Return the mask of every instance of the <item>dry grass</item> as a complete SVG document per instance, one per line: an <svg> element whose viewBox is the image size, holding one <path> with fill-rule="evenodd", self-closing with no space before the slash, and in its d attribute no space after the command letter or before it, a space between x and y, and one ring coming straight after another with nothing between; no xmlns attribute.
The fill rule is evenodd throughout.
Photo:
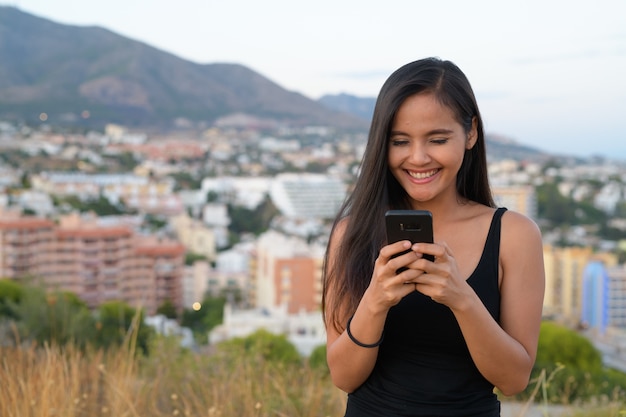
<svg viewBox="0 0 626 417"><path fill-rule="evenodd" d="M169 342L158 346L150 358L139 359L128 349L120 349L106 354L101 351L84 353L69 347L62 349L53 347L37 348L0 348L0 379L2 386L0 390L0 417L36 417L61 416L65 417L128 416L223 416L312 417L341 415L345 404L345 396L333 387L325 374L307 366L286 368L250 358L237 361L226 355L203 355L180 351Z"/></svg>
<svg viewBox="0 0 626 417"><path fill-rule="evenodd" d="M31 347L29 348L0 348L0 379L2 386L0 393L0 414L4 417L40 417L55 416L74 417L106 415L124 416L142 415L135 412L131 395L136 375L135 363L119 352L106 355L101 352L85 354L70 347L63 350L49 346L42 348Z"/></svg>
<svg viewBox="0 0 626 417"><path fill-rule="evenodd" d="M181 350L173 340L162 339L152 346L150 357L137 357L132 346L107 352L99 351L82 352L70 346L62 349L54 346L11 348L0 346L0 417L109 417L216 416L227 417L239 416L254 417L321 417L343 415L346 396L333 387L326 372L303 366L289 366L268 362L259 357L250 357L234 352L217 352L202 354ZM603 403L570 415L581 417L601 416L612 417L625 416L625 410L617 403ZM534 396L542 397L542 386L549 382L550 377L543 374L543 380L537 381ZM518 416L526 415L523 408Z"/></svg>

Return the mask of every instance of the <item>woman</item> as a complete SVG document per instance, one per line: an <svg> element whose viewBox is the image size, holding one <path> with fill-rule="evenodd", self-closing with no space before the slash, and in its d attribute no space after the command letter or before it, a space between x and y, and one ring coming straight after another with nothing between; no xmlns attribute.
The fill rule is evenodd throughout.
<svg viewBox="0 0 626 417"><path fill-rule="evenodd" d="M430 58L409 63L393 73L383 86L377 100L361 171L353 191L338 214L332 231L325 260L323 310L327 331L327 359L334 384L348 394L346 416L500 416L500 404L493 387L510 396L526 388L536 355L544 289L544 273L541 235L533 221L518 213L495 208L488 182L483 124L471 86L459 68L451 62ZM432 212L435 243L386 242L384 215L389 209L418 209ZM406 255L392 256L410 248ZM423 255L435 256L432 262Z"/></svg>

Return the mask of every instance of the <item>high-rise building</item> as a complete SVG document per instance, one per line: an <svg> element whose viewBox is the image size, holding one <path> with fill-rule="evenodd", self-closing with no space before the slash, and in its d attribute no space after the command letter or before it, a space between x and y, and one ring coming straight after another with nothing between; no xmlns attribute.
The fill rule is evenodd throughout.
<svg viewBox="0 0 626 417"><path fill-rule="evenodd" d="M178 310L182 309L182 283L185 248L179 242L165 242L145 238L140 240L130 228L124 226L106 227L82 221L76 216L71 216L57 225L49 220L26 217L11 217L3 215L0 219L0 277L18 279L28 278L40 282L49 288L73 292L93 309L105 301L117 300L123 301L134 307L141 307L149 314L154 314L160 305L169 300Z"/></svg>
<svg viewBox="0 0 626 417"><path fill-rule="evenodd" d="M322 289L321 277L324 248L316 244L309 244L303 239L295 237L289 237L274 231L270 231L260 236L257 243L255 268L253 280L256 291L256 306L271 308L286 305L288 313L293 314L302 311L315 311L320 309Z"/></svg>
<svg viewBox="0 0 626 417"><path fill-rule="evenodd" d="M590 263L584 271L583 286L583 306L581 318L584 324L593 330L604 335L609 327L626 330L626 269L623 265L607 267L603 262L596 261Z"/></svg>
<svg viewBox="0 0 626 417"><path fill-rule="evenodd" d="M579 325L583 309L584 288L583 283L586 269L591 262L600 262L607 267L611 267L617 265L617 259L615 255L608 253L596 253L589 247L555 247L546 244L543 250L546 279L544 302L544 315L558 319L573 325Z"/></svg>
<svg viewBox="0 0 626 417"><path fill-rule="evenodd" d="M30 217L26 218L11 216L6 213L0 213L0 277L33 276L49 277L55 273L49 266L55 261L55 254L56 228L54 223L48 220Z"/></svg>
<svg viewBox="0 0 626 417"><path fill-rule="evenodd" d="M608 313L609 309L609 279L606 268L603 263L596 261L588 264L584 270L582 292L581 296L582 302L581 321L584 326L598 330L602 335L605 332L609 321L609 317Z"/></svg>
<svg viewBox="0 0 626 417"><path fill-rule="evenodd" d="M609 281L608 286L608 322L609 326L615 327L626 331L626 268L623 264L619 266L609 267L608 272Z"/></svg>
<svg viewBox="0 0 626 417"><path fill-rule="evenodd" d="M507 208L523 214L531 218L536 218L537 214L537 205L534 187L528 186L494 186L492 189L493 196L495 201L498 206Z"/></svg>
<svg viewBox="0 0 626 417"><path fill-rule="evenodd" d="M284 216L307 219L312 218L331 219L335 217L346 196L346 186L342 180L325 175L311 174L281 174L275 178L270 193L272 201Z"/></svg>

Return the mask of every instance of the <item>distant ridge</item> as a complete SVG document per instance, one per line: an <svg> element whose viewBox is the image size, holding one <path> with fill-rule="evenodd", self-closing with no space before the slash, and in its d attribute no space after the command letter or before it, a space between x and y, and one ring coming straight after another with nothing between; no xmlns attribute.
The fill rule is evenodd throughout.
<svg viewBox="0 0 626 417"><path fill-rule="evenodd" d="M370 121L372 117L376 101L376 97L357 97L346 93L342 93L337 95L323 95L318 101L321 103L334 110L350 113L366 120Z"/></svg>
<svg viewBox="0 0 626 417"><path fill-rule="evenodd" d="M15 7L0 6L0 119L36 121L41 113L45 113L50 123L69 123L99 126L111 122L137 127L174 128L179 125L204 126L228 115L243 114L271 123L295 126L310 125L323 125L345 129L367 129L367 121L353 115L339 112L295 92L288 91L261 75L242 65L225 63L201 64L190 62L140 42L123 37L101 27L83 27L59 24L21 11Z"/></svg>
<svg viewBox="0 0 626 417"><path fill-rule="evenodd" d="M486 133L487 150L490 157L497 159L531 160L540 161L549 159L555 157L535 148L524 145L502 135ZM353 114L370 121L372 116L376 101L375 97L359 97L343 93L336 95L326 95L320 98L319 102L335 110Z"/></svg>

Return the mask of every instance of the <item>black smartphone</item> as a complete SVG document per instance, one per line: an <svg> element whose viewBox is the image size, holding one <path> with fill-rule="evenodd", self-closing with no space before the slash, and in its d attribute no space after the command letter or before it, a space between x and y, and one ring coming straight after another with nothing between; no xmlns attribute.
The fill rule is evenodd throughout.
<svg viewBox="0 0 626 417"><path fill-rule="evenodd" d="M388 244L403 240L408 240L414 243L419 243L424 242L429 243L433 243L433 236L432 213L426 210L388 210L385 215L387 239ZM424 258L434 262L433 255L424 254ZM410 249L392 256L396 257L409 252ZM407 268L401 268L398 273L405 269Z"/></svg>

